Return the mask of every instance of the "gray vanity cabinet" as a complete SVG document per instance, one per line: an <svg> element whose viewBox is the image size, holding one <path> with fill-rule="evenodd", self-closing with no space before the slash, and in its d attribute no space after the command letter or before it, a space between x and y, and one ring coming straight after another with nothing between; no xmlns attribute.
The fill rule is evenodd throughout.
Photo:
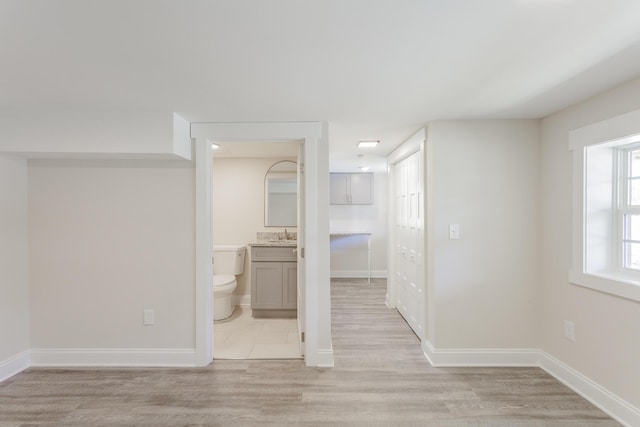
<svg viewBox="0 0 640 427"><path fill-rule="evenodd" d="M297 309L297 261L294 247L252 246L251 251L251 304L253 317L295 317Z"/></svg>

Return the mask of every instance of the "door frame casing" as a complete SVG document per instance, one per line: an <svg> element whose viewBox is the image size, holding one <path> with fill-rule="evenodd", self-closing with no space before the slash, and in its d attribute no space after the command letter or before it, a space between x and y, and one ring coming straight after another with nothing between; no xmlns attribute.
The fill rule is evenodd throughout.
<svg viewBox="0 0 640 427"><path fill-rule="evenodd" d="M194 141L195 169L196 242L195 327L196 366L207 366L213 359L212 345L213 341L212 278L211 258L212 254L212 205L211 142L216 140L235 141L270 141L297 140L302 142L305 162L304 202L305 206L304 230L297 231L304 234L305 250L304 274L305 278L305 362L307 366L331 367L334 363L331 339L329 256L328 124L317 122L233 123L211 123L191 123L191 137Z"/></svg>

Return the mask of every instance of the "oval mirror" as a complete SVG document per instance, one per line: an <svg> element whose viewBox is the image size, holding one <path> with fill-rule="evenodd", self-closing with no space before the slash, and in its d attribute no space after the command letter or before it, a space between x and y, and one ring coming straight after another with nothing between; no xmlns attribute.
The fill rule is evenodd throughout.
<svg viewBox="0 0 640 427"><path fill-rule="evenodd" d="M265 176L265 186L264 190L265 198L265 226L270 227L295 227L297 224L297 166L296 162L285 160L276 163L270 167Z"/></svg>

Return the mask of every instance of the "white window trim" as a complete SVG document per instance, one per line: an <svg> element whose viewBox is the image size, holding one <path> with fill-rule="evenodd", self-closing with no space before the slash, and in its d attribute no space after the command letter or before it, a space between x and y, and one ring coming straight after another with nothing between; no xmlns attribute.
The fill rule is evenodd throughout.
<svg viewBox="0 0 640 427"><path fill-rule="evenodd" d="M630 299L640 302L640 281L638 273L625 271L612 263L608 262L608 268L588 268L588 252L586 247L588 230L587 217L587 177L586 170L588 149L598 147L615 147L640 142L640 109L613 118L571 131L569 135L569 148L573 153L573 257L572 266L569 272L569 283ZM615 197L611 197L611 221L615 222L616 212ZM607 249L613 258L618 259L614 243L609 243Z"/></svg>

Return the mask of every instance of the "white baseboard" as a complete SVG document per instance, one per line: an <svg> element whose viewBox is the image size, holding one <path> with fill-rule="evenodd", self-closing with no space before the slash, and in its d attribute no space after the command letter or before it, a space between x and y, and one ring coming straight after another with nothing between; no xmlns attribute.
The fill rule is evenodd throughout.
<svg viewBox="0 0 640 427"><path fill-rule="evenodd" d="M232 303L233 305L246 306L250 306L251 304L251 295L232 295Z"/></svg>
<svg viewBox="0 0 640 427"><path fill-rule="evenodd" d="M640 409L635 407L608 390L604 388L572 368L547 353L540 351L540 367L551 375L602 410L613 418L624 425L631 426L640 426Z"/></svg>
<svg viewBox="0 0 640 427"><path fill-rule="evenodd" d="M328 368L334 367L334 355L332 350L318 350L317 355L317 367Z"/></svg>
<svg viewBox="0 0 640 427"><path fill-rule="evenodd" d="M30 352L26 350L0 362L0 382L1 382L17 374L31 366Z"/></svg>
<svg viewBox="0 0 640 427"><path fill-rule="evenodd" d="M305 351L305 361L307 366L311 366L325 368L329 368L334 367L334 353L332 348L327 349L317 349L313 352L309 352Z"/></svg>
<svg viewBox="0 0 640 427"><path fill-rule="evenodd" d="M474 366L517 367L539 367L592 403L613 418L624 425L631 426L640 426L640 410L616 395L552 356L539 349L436 349L430 342L425 340L422 344L423 353L433 367L470 367Z"/></svg>
<svg viewBox="0 0 640 427"><path fill-rule="evenodd" d="M191 367L196 366L196 349L32 349L31 354L31 366L100 366L155 367Z"/></svg>
<svg viewBox="0 0 640 427"><path fill-rule="evenodd" d="M535 367L539 366L539 349L435 349L431 343L425 340L422 345L422 349L426 357L432 366L437 367L469 367L473 366L519 367Z"/></svg>
<svg viewBox="0 0 640 427"><path fill-rule="evenodd" d="M395 309L396 307L396 306L393 301L390 300L388 294L386 294L385 299L385 306L390 309Z"/></svg>
<svg viewBox="0 0 640 427"><path fill-rule="evenodd" d="M359 270L347 271L344 270L340 271L330 271L330 278L367 278L369 273L365 270ZM387 278L387 270L371 270L371 278Z"/></svg>

